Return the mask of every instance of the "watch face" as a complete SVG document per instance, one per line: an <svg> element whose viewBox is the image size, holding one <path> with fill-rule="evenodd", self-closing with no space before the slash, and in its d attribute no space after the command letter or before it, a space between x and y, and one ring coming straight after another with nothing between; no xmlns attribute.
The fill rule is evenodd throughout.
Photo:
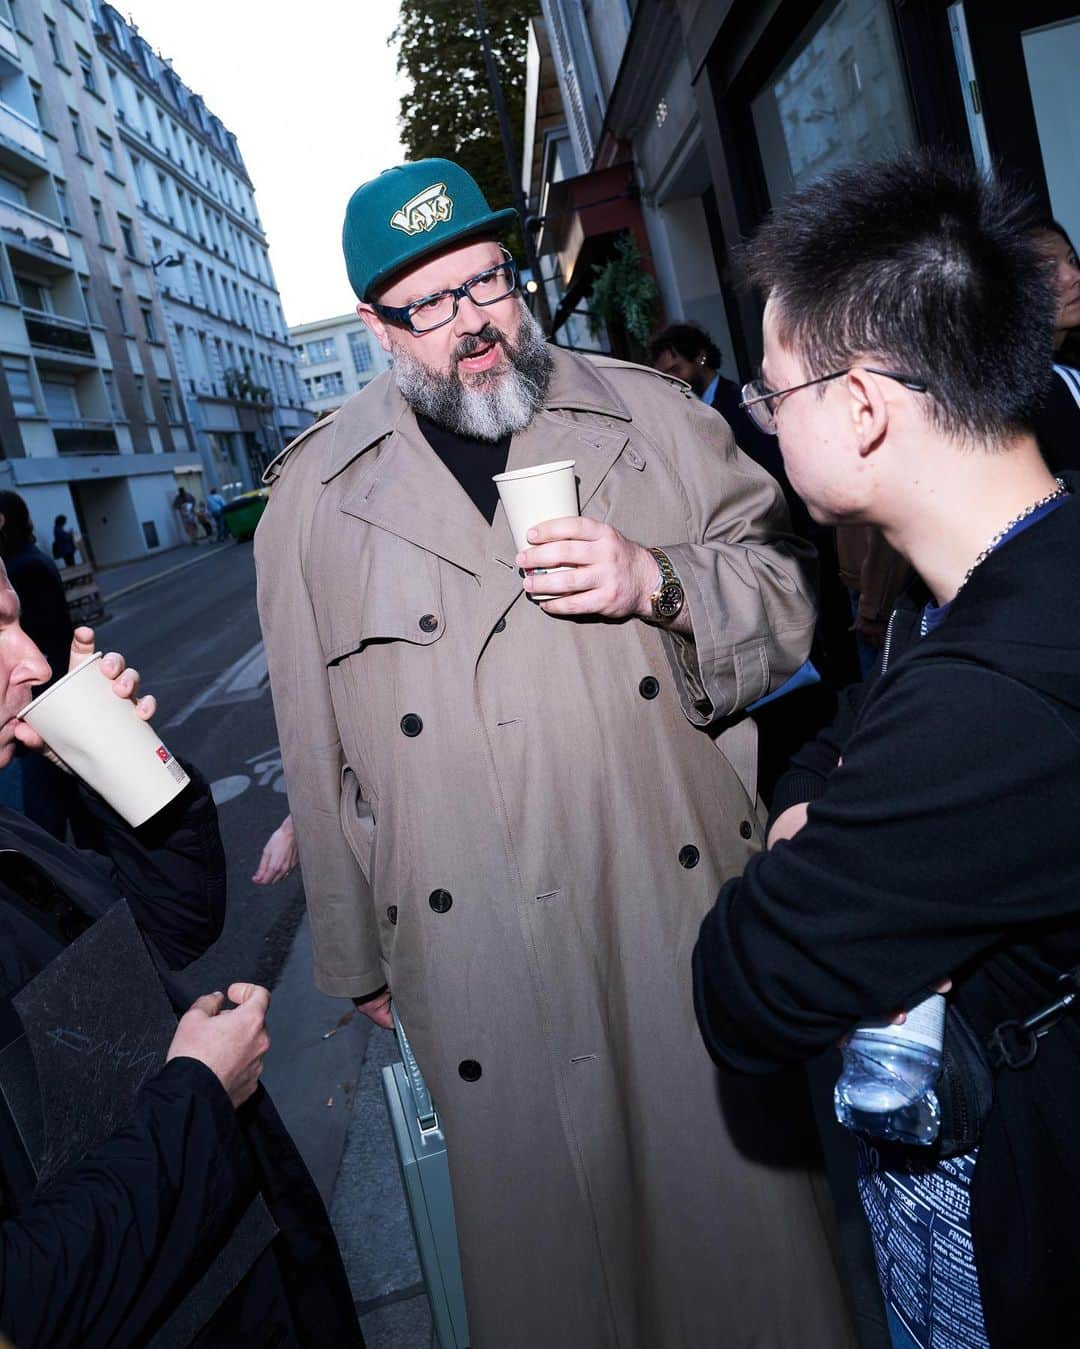
<svg viewBox="0 0 1080 1349"><path fill-rule="evenodd" d="M678 615L684 602L684 591L678 582L671 581L664 584L655 600L655 607L659 616L663 618L672 618Z"/></svg>

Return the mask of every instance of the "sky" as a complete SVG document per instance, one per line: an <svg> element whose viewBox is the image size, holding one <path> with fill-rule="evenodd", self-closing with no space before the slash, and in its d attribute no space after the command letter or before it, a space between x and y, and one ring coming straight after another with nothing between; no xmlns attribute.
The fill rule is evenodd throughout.
<svg viewBox="0 0 1080 1349"><path fill-rule="evenodd" d="M236 136L254 189L287 322L290 326L350 312L356 306L342 260L340 236L345 207L355 186L405 158L398 136L398 103L408 84L396 73L396 51L386 44L398 16L398 0L304 0L300 5L279 0L112 0L157 52L171 60L177 73Z"/></svg>

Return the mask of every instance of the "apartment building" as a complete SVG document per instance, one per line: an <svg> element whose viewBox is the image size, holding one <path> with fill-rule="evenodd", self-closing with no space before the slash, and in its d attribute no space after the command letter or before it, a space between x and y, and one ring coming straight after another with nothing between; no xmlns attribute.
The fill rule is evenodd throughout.
<svg viewBox="0 0 1080 1349"><path fill-rule="evenodd" d="M177 543L182 536L172 503L179 481L199 482L201 469L178 394L179 374L162 339L165 319L134 223L134 206L116 158L116 136L88 9L66 0L25 0L16 6L0 0L0 482L26 497L39 536L48 543L56 513L77 521L92 558L101 566Z"/></svg>
<svg viewBox="0 0 1080 1349"><path fill-rule="evenodd" d="M307 407L320 416L334 410L389 366L389 358L355 312L334 318L293 326L289 332L297 354Z"/></svg>
<svg viewBox="0 0 1080 1349"><path fill-rule="evenodd" d="M208 477L229 490L256 486L267 461L310 422L249 176L235 137L141 33L112 6L92 0L95 44L116 129L111 152L134 200L133 220L158 287L165 320L162 333L179 374L179 396Z"/></svg>

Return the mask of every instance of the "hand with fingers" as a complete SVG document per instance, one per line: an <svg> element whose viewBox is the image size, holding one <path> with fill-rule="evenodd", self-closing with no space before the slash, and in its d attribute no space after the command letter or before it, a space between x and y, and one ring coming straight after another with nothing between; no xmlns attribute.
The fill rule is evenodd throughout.
<svg viewBox="0 0 1080 1349"><path fill-rule="evenodd" d="M260 885L273 885L287 875L297 866L299 858L298 847L291 817L289 814L268 838L264 846L258 867L252 878L253 882Z"/></svg>
<svg viewBox="0 0 1080 1349"><path fill-rule="evenodd" d="M101 675L112 682L112 690L115 695L133 702L138 716L145 721L151 720L156 712L156 699L151 695L139 696L140 676L136 669L128 667L123 656L116 652L110 652L103 657L99 665ZM77 668L95 652L95 633L91 627L81 626L74 630L70 651L69 672ZM47 748L42 738L27 722L20 720L15 724L14 737L27 748L42 751L56 762L60 762Z"/></svg>
<svg viewBox="0 0 1080 1349"><path fill-rule="evenodd" d="M233 983L228 987L227 998L236 1005L225 1009L225 995L220 992L201 995L181 1018L166 1057L166 1062L178 1057L194 1058L210 1068L226 1090L234 1107L242 1105L255 1091L270 1042L265 1023L271 997L267 989L251 983Z"/></svg>
<svg viewBox="0 0 1080 1349"><path fill-rule="evenodd" d="M558 616L597 615L614 619L652 617L650 598L657 587L658 571L656 560L645 547L628 539L611 525L585 517L570 517L546 522L528 530L530 547L518 553L515 564L526 572L524 586L525 592L556 596L541 603L545 612ZM543 569L540 575L531 574L537 569ZM570 570L552 571L562 566Z"/></svg>

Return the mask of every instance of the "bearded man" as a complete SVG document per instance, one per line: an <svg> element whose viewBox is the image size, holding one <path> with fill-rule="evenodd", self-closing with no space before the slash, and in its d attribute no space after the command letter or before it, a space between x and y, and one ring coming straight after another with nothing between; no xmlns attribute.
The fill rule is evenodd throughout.
<svg viewBox="0 0 1080 1349"><path fill-rule="evenodd" d="M446 1128L473 1349L688 1349L852 1343L828 1239L806 1111L797 1081L758 1086L717 1076L697 1038L686 976L696 930L717 889L759 846L753 728L739 710L785 680L805 659L814 620L800 545L773 481L736 450L726 424L679 383L647 369L550 348L518 295L516 269L497 237L514 213L491 211L472 178L448 160L400 165L357 189L347 208L343 247L360 314L394 367L292 445L271 469L272 496L256 537L261 622L308 901L318 984L388 1027L394 998ZM502 470L575 460L581 516L544 523L519 555L491 479Z"/></svg>

